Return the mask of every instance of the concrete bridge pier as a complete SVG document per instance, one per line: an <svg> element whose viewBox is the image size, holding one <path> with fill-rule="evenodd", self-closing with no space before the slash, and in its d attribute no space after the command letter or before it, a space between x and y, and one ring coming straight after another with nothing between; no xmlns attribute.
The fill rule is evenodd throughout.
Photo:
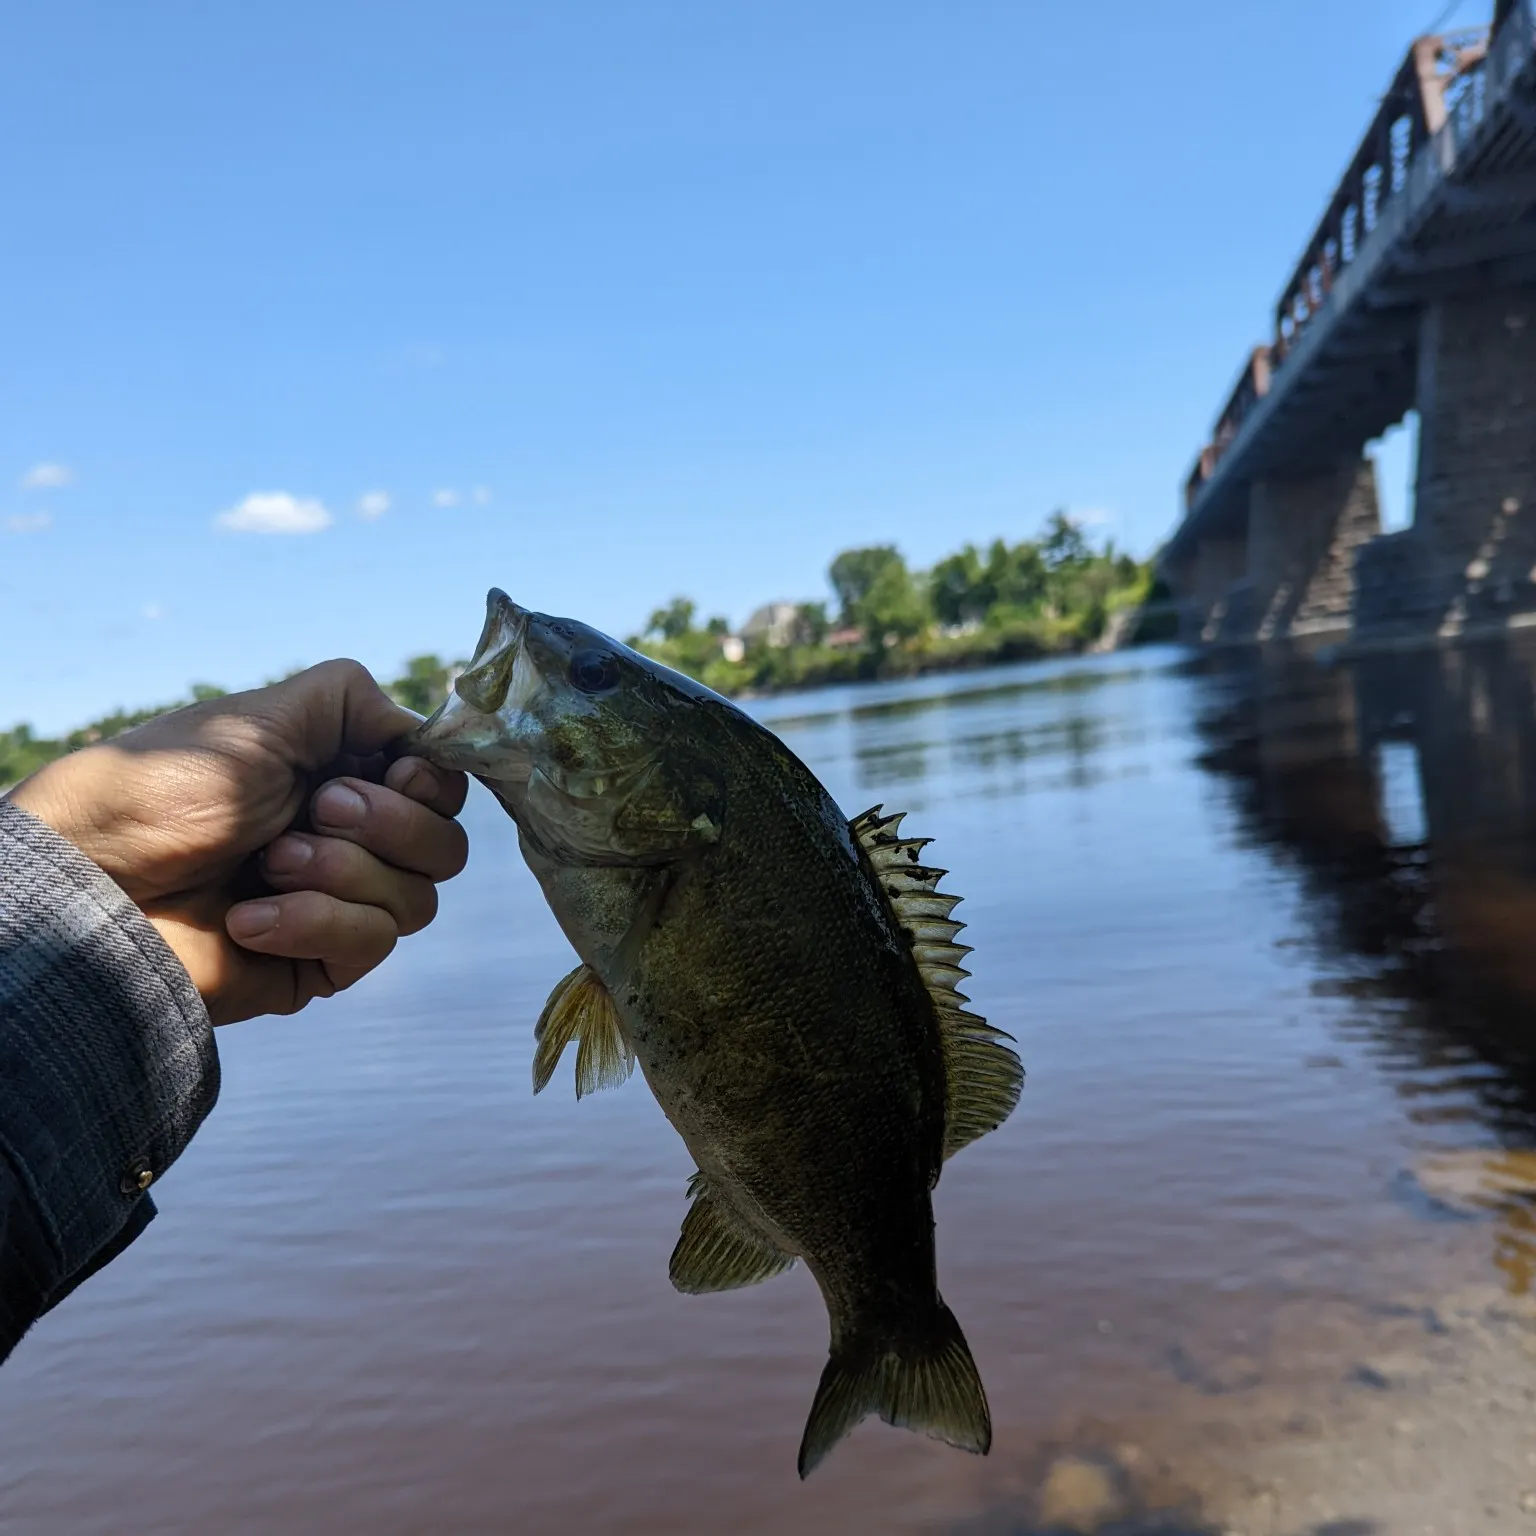
<svg viewBox="0 0 1536 1536"><path fill-rule="evenodd" d="M1257 481L1250 490L1246 524L1239 534L1201 539L1188 558L1168 568L1169 581L1184 607L1183 639L1193 642L1275 640L1348 630L1353 606L1353 567L1357 549L1380 534L1380 513L1374 464L1366 458L1350 457L1324 473L1291 479Z"/></svg>
<svg viewBox="0 0 1536 1536"><path fill-rule="evenodd" d="M1424 593L1443 632L1507 621L1513 614L1536 611L1536 286L1442 300L1427 307L1421 322L1418 389L1420 444L1413 533L1419 541Z"/></svg>
<svg viewBox="0 0 1536 1536"><path fill-rule="evenodd" d="M1254 613L1254 638L1264 641L1348 630L1354 605L1354 564L1357 550L1381 533L1378 487L1374 463L1365 457L1350 457L1324 473L1299 479L1256 481L1250 493L1248 533L1249 573Z"/></svg>
<svg viewBox="0 0 1536 1536"><path fill-rule="evenodd" d="M1224 627L1232 593L1247 577L1247 544L1245 535L1202 539L1184 559L1168 567L1167 576L1173 594L1180 607L1180 640L1186 643L1205 643L1217 639Z"/></svg>
<svg viewBox="0 0 1536 1536"><path fill-rule="evenodd" d="M1526 287L1437 300L1426 307L1420 318L1416 392L1421 423L1413 526L1376 540L1361 551L1357 564L1356 631L1363 636L1454 634L1506 625L1513 618L1536 613L1536 288Z"/></svg>

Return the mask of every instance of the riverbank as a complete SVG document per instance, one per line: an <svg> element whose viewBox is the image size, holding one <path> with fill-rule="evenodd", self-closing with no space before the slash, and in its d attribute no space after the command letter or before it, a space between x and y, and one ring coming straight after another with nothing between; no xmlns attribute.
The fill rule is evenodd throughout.
<svg viewBox="0 0 1536 1536"><path fill-rule="evenodd" d="M1536 1440L1531 1419L1536 1390L1536 1302L1470 1281L1457 1287L1400 1294L1369 1306L1316 1296L1280 1315L1266 1349L1245 1338L1189 1364L1189 1379L1153 1420L1078 1425L1013 1473L977 1516L954 1529L965 1536L1309 1536L1522 1536L1536 1528Z"/></svg>
<svg viewBox="0 0 1536 1536"><path fill-rule="evenodd" d="M1162 608L1132 602L1100 615L1088 626L1077 620L1034 618L951 633L928 632L905 641L892 638L889 644L834 647L825 644L763 648L734 659L721 653L717 641L709 646L637 635L629 643L659 662L695 677L726 698L755 699L821 688L971 672L1035 661L1050 661L1171 640L1176 627Z"/></svg>

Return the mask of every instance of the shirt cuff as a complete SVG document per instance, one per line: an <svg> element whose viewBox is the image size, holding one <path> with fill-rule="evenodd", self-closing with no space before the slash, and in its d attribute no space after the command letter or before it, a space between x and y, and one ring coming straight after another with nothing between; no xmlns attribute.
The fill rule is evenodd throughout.
<svg viewBox="0 0 1536 1536"><path fill-rule="evenodd" d="M123 891L78 849L17 806L0 798L0 1148L36 1211L58 1267L49 1305L127 1244L154 1212L144 1192L179 1156L217 1099L220 1073L211 1023L200 997L178 959Z"/></svg>

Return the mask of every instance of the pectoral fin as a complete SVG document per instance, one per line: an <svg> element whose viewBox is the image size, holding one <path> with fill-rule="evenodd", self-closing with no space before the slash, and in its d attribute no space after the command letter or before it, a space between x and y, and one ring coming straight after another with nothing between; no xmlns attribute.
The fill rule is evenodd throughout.
<svg viewBox="0 0 1536 1536"><path fill-rule="evenodd" d="M583 963L565 977L554 987L535 1027L536 1048L533 1065L534 1093L540 1092L550 1080L566 1046L577 1040L576 1093L578 1098L602 1088L620 1086L632 1073L636 1057L626 1039L614 1001L598 976Z"/></svg>
<svg viewBox="0 0 1536 1536"><path fill-rule="evenodd" d="M749 1227L711 1187L704 1173L696 1173L689 1182L690 1207L669 1264L670 1281L679 1292L695 1294L727 1290L756 1284L788 1269L796 1261Z"/></svg>

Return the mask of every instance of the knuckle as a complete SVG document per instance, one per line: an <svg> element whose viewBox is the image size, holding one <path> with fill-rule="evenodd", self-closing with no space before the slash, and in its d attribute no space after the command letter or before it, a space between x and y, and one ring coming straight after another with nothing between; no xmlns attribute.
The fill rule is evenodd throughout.
<svg viewBox="0 0 1536 1536"><path fill-rule="evenodd" d="M362 873L361 866L367 856L357 845L339 836L317 837L310 884L330 895L340 895L357 884Z"/></svg>
<svg viewBox="0 0 1536 1536"><path fill-rule="evenodd" d="M292 914L295 925L301 928L314 941L321 944L333 942L338 926L338 901L326 892L316 889L306 889L295 893L291 899Z"/></svg>
<svg viewBox="0 0 1536 1536"><path fill-rule="evenodd" d="M445 775L446 781L441 807L446 814L456 816L463 808L467 800L469 783L468 776L462 772L455 770Z"/></svg>
<svg viewBox="0 0 1536 1536"><path fill-rule="evenodd" d="M370 969L381 963L392 953L402 932L393 919L381 913L382 920L369 925L360 932L358 941L349 957L355 964L359 964L365 969Z"/></svg>
<svg viewBox="0 0 1536 1536"><path fill-rule="evenodd" d="M431 881L420 880L411 882L397 918L399 934L406 935L418 932L430 925L437 915L439 904L438 894L435 885Z"/></svg>
<svg viewBox="0 0 1536 1536"><path fill-rule="evenodd" d="M443 873L440 878L447 879L456 877L467 865L469 854L468 838L462 827L456 821L446 821L443 836L443 856L441 862Z"/></svg>
<svg viewBox="0 0 1536 1536"><path fill-rule="evenodd" d="M398 936L398 920L394 912L385 906L357 903L348 908L345 926L345 946L350 953L362 955L388 954Z"/></svg>
<svg viewBox="0 0 1536 1536"><path fill-rule="evenodd" d="M372 675L362 663L350 657L345 657L332 660L321 665L330 669L332 675L339 684L373 683Z"/></svg>
<svg viewBox="0 0 1536 1536"><path fill-rule="evenodd" d="M361 662L351 658L338 658L321 662L296 675L295 681L303 681L308 689L322 694L343 698L355 695L358 690L377 686L370 672Z"/></svg>

